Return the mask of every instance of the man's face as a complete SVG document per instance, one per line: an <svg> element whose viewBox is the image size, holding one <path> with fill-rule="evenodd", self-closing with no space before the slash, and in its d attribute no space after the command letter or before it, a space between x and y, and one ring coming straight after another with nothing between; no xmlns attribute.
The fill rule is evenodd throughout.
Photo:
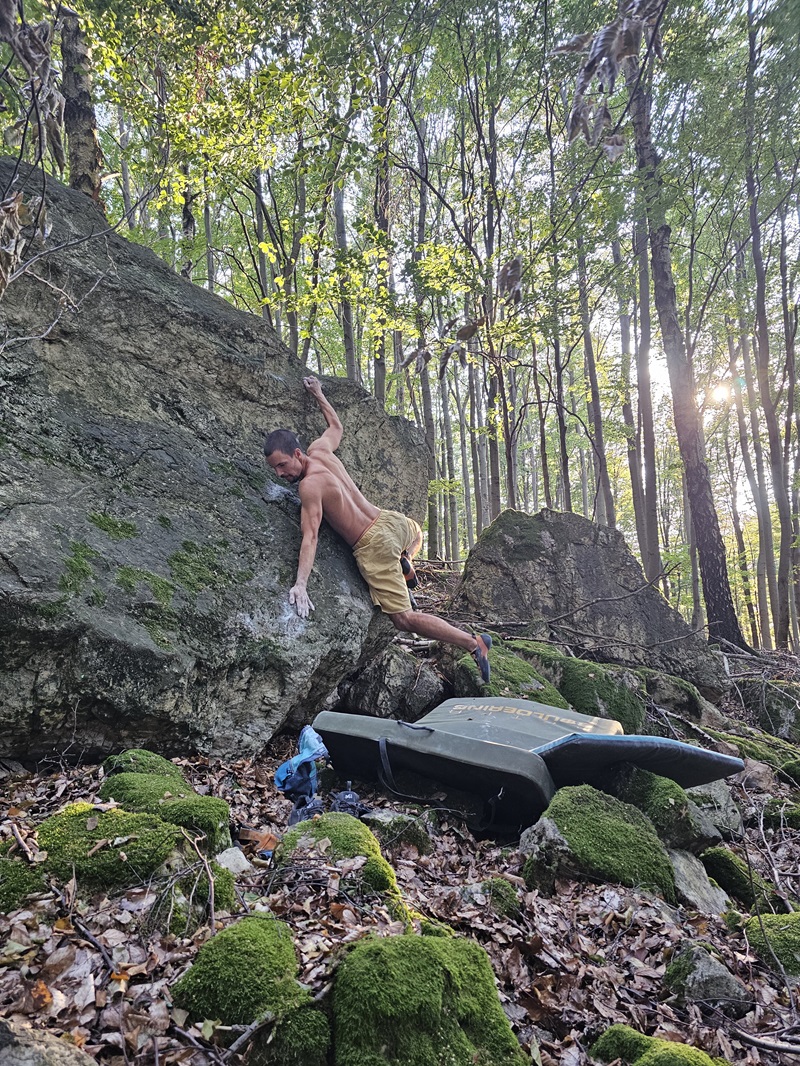
<svg viewBox="0 0 800 1066"><path fill-rule="evenodd" d="M278 477L292 483L299 481L303 472L303 465L301 461L302 453L298 448L291 455L277 450L266 457L267 462Z"/></svg>

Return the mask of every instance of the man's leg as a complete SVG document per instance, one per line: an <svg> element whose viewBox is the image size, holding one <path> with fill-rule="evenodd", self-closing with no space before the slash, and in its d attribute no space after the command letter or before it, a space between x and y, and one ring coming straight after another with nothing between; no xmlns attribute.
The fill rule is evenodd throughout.
<svg viewBox="0 0 800 1066"><path fill-rule="evenodd" d="M488 683L490 671L488 657L488 652L491 646L491 638L487 633L476 637L454 626L437 616L411 610L389 615L396 628L402 631L414 632L421 636L462 647L473 655L480 670L484 681Z"/></svg>

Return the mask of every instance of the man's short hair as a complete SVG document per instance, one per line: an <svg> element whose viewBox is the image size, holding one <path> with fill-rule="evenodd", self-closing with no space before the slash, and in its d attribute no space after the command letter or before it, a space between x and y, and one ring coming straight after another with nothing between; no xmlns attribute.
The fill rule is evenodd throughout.
<svg viewBox="0 0 800 1066"><path fill-rule="evenodd" d="M274 452L279 451L289 456L293 455L296 448L304 451L296 434L290 430L281 428L271 432L266 436L263 449L265 457L269 457Z"/></svg>

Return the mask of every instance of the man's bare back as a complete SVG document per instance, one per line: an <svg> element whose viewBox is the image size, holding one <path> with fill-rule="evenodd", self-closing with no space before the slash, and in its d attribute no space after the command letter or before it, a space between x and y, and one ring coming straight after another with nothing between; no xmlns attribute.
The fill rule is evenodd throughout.
<svg viewBox="0 0 800 1066"><path fill-rule="evenodd" d="M352 548L379 515L380 509L365 498L353 481L343 464L322 441L315 441L308 448L308 464L299 486L301 501L305 507L315 496L320 500L324 519Z"/></svg>

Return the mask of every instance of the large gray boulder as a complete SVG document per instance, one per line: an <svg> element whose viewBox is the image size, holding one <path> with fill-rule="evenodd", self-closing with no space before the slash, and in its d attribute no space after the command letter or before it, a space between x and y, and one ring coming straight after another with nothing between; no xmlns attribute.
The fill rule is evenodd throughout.
<svg viewBox="0 0 800 1066"><path fill-rule="evenodd" d="M571 648L574 653L603 662L656 669L691 681L707 699L716 699L728 688L721 664L702 637L694 632L654 587L650 586L619 531L599 526L578 515L545 510L533 515L506 509L482 534L468 559L451 606L456 615L481 620L486 626L527 628L527 634L536 638L550 638Z"/></svg>
<svg viewBox="0 0 800 1066"><path fill-rule="evenodd" d="M287 604L300 542L297 491L271 479L261 453L263 431L283 425L296 429L307 443L325 429L324 419L301 383L305 371L267 324L180 278L151 252L119 237L87 198L47 179L45 196L52 230L45 255L9 286L0 304L3 347L0 392L0 753L33 759L67 749L85 757L142 745L170 754L197 751L228 756L255 753L283 725L307 721L340 680L384 647L394 630L372 605L346 545L324 525L309 590L317 609L306 622ZM345 426L339 455L372 500L421 518L426 505L426 460L423 441L410 424L387 416L366 392L341 380L322 381ZM44 179L28 172L24 195L35 195ZM0 162L0 181L7 187L12 165Z"/></svg>

